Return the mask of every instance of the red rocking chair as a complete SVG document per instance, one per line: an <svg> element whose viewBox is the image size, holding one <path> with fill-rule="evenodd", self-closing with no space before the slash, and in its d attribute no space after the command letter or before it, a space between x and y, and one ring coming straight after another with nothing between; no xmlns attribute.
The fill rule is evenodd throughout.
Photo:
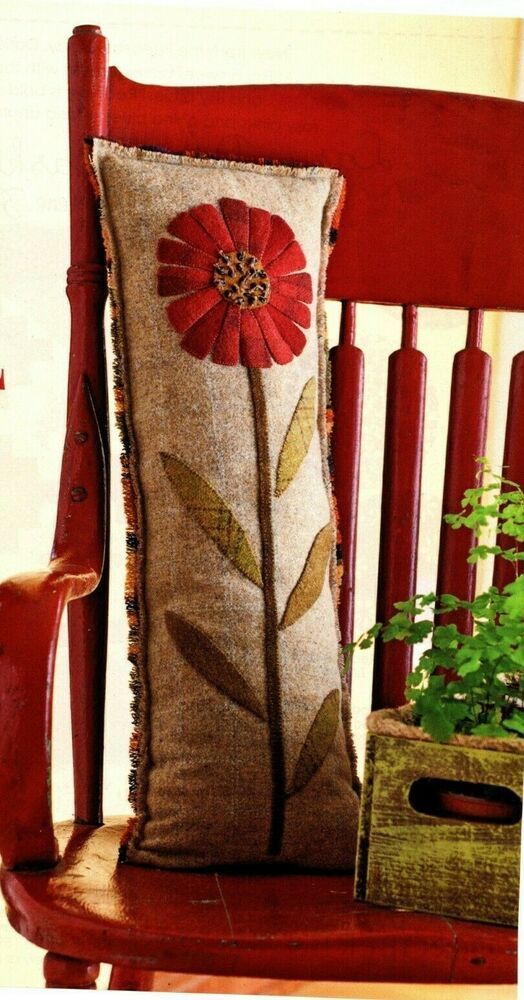
<svg viewBox="0 0 524 1000"><path fill-rule="evenodd" d="M355 302L403 305L402 343L389 362L377 618L384 622L394 603L415 591L424 407L425 358L416 345L418 305L469 310L467 341L454 362L443 507L452 512L475 476L475 456L484 454L490 359L481 347L483 310L524 310L524 105L518 102L455 94L378 87L295 85L184 88L138 85L107 65L107 43L97 26L75 28L69 46L72 256L66 284L72 315L68 420L55 539L48 571L10 580L0 588L0 769L2 885L11 925L47 952L43 967L48 986L89 987L95 983L100 962L112 964L111 988L148 988L155 970L221 975L357 981L512 983L517 975L515 929L375 907L353 901L353 878L339 875L264 875L181 873L116 864L122 821L102 820L101 794L108 565L108 435L103 320L106 286L95 199L84 164L83 137L96 134L126 144L205 152L217 157L337 166L349 183L339 239L328 269L327 297L343 301L340 345L334 350L335 481L341 525L345 571L340 615L346 642L352 630L363 357L355 342ZM53 668L60 616L68 603L76 821L53 826L49 797ZM524 482L524 354L513 361L504 461L510 478ZM445 527L441 538L437 589L471 596L475 571L464 562L469 540ZM378 651L374 678L373 707L401 705L410 658L390 644Z"/></svg>

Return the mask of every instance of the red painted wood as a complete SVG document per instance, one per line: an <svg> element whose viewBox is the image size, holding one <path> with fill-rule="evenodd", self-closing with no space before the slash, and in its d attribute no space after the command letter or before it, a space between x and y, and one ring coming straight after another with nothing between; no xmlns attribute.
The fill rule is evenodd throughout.
<svg viewBox="0 0 524 1000"><path fill-rule="evenodd" d="M154 988L154 971L120 966L113 966L108 987L111 990L152 991Z"/></svg>
<svg viewBox="0 0 524 1000"><path fill-rule="evenodd" d="M457 513L460 509L460 501L466 489L475 486L478 469L476 459L485 453L491 369L491 358L481 349L482 315L478 310L472 310L469 315L467 341L466 347L455 356L452 377L442 513ZM476 566L467 563L468 552L474 543L474 534L466 529L455 530L442 522L440 541L437 592L453 594L464 600L472 600L475 590ZM463 611L439 617L442 624L454 622L460 630L471 632L472 624L471 615Z"/></svg>
<svg viewBox="0 0 524 1000"><path fill-rule="evenodd" d="M45 956L43 965L46 988L91 989L96 989L96 982L99 972L99 964L67 957L49 951Z"/></svg>
<svg viewBox="0 0 524 1000"><path fill-rule="evenodd" d="M47 571L13 578L0 585L0 801L4 804L0 828L0 853L6 866L44 866L54 864L57 856L52 824L50 795L51 741L51 713L54 663L61 615L66 602L93 592L100 578L104 556L101 532L98 527L103 520L105 502L102 452L99 432L88 384L82 379L74 396L66 438L62 471L62 486L51 562ZM78 427L88 436L82 444L76 440Z"/></svg>
<svg viewBox="0 0 524 1000"><path fill-rule="evenodd" d="M415 592L418 542L426 375L426 357L416 349L417 313L415 305L404 306L402 345L389 359L386 417L377 609L377 621L385 622L395 613L394 602L408 599ZM372 708L395 707L405 702L405 680L411 668L412 647L396 642L385 644L380 641L375 644Z"/></svg>
<svg viewBox="0 0 524 1000"><path fill-rule="evenodd" d="M57 831L65 853L53 873L1 873L10 921L38 946L59 948L63 953L84 959L87 942L93 961L117 962L129 967L216 975L261 976L356 981L441 982L512 982L516 975L517 931L492 925L488 928L438 916L378 908L353 900L353 878L340 875L307 875L273 872L252 877L240 874L182 873L115 863L122 826L112 824L98 829L61 823ZM467 943L468 957L463 959L457 944L461 939ZM482 981L471 957L483 959Z"/></svg>
<svg viewBox="0 0 524 1000"><path fill-rule="evenodd" d="M84 137L104 132L107 121L107 42L95 26L83 26L74 30L68 46L71 217L71 264L67 277L67 293L71 308L71 338L68 407L72 406L72 394L81 372L89 376L102 437L104 453L108 457L107 397L103 318L106 295L105 268L95 197L85 166ZM107 566L95 593L70 606L68 620L75 801L75 817L84 822L102 822L102 782L108 579ZM106 460L106 477L110 465Z"/></svg>
<svg viewBox="0 0 524 1000"><path fill-rule="evenodd" d="M446 306L524 309L524 233L524 193L520 182L524 161L524 106L519 102L460 94L361 86L286 85L227 87L158 87L134 83L112 68L110 72L110 103L109 136L121 142L249 160L274 159L285 163L324 164L338 167L348 180L346 205L328 274L327 295L335 299Z"/></svg>
<svg viewBox="0 0 524 1000"><path fill-rule="evenodd" d="M364 372L364 357L362 352L355 344L355 303L344 302L342 308L341 325L339 345L331 351L332 377L332 387L331 391L334 420L331 451L333 462L333 481L338 511L341 552L344 567L340 591L339 618L342 640L344 644L352 641L354 613L356 538L357 521Z"/></svg>
<svg viewBox="0 0 524 1000"><path fill-rule="evenodd" d="M76 814L94 825L57 828L65 853L52 872L2 871L10 922L33 942L53 952L55 966L70 956L86 968L86 941L93 961L115 963L114 985L157 968L215 974L359 980L510 982L515 976L515 933L507 928L474 925L434 916L381 909L353 901L350 877L322 875L177 873L115 864L121 827L99 827L106 613L107 572L104 568L106 394L102 323L105 288L95 202L83 163L83 135L99 133L118 140L251 160L261 158L339 166L349 181L340 237L329 268L328 296L349 300L523 309L524 217L520 176L524 145L524 106L520 103L461 95L362 87L284 86L217 88L162 88L134 84L106 66L106 42L96 27L76 28L69 49L71 154L72 248L68 285L72 322L68 424L53 561L47 573L10 581L0 589L0 630L7 637L0 655L0 799L11 807L0 828L0 847L6 866L51 866L57 859L49 802L50 712L54 658L60 615L66 602L80 597L70 623ZM390 454L384 475L392 512L413 505L405 539L389 508L384 514L381 570L385 601L395 599L397 585L414 590L420 432L412 432L422 421L423 360L414 343L414 312L406 308L403 345L390 361L389 414L404 440ZM337 481L348 567L341 626L348 637L352 615L352 586L363 358L352 342L353 311L346 306L344 324L347 336L335 353L335 408L342 416L334 442ZM456 509L482 436L489 363L479 346L479 312L471 313L468 346L455 360L444 509ZM404 668L390 665L376 704L397 704L402 698ZM441 550L441 583L456 591L455 551L445 532ZM515 388L511 422L516 426L523 390ZM479 410L473 432L465 424ZM345 484L344 469L356 478ZM395 581L394 553L400 564Z"/></svg>
<svg viewBox="0 0 524 1000"><path fill-rule="evenodd" d="M524 398L524 351L516 355L513 360L511 373L503 463L503 472L505 477L519 484L524 489L524 433L523 428ZM493 584L501 589L515 577L515 569L512 563L497 557L495 561ZM513 547L514 539L499 532L497 539L497 544L504 548Z"/></svg>
<svg viewBox="0 0 524 1000"><path fill-rule="evenodd" d="M468 982L481 985L486 983L486 975L489 975L490 962L485 949L490 947L494 926L487 924L475 924L464 921L456 921L453 926L456 937L456 955L452 977L452 983L462 983L464 975L468 975ZM513 977L506 979L507 984L517 980ZM503 949L508 946L501 941L500 945ZM501 962L505 961L505 955L500 955ZM512 945L508 942L510 951L512 950Z"/></svg>

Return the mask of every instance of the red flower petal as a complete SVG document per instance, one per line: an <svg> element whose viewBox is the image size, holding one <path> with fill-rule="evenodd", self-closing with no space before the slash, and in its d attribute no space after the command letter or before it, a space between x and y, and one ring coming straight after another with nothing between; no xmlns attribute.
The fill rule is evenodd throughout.
<svg viewBox="0 0 524 1000"><path fill-rule="evenodd" d="M271 226L271 214L266 210L259 208L250 208L249 213L249 242L248 249L256 258L261 259L266 248Z"/></svg>
<svg viewBox="0 0 524 1000"><path fill-rule="evenodd" d="M265 342L275 362L282 365L288 363L293 360L294 356L293 352L287 342L283 340L270 314L266 308L259 308L254 314L263 334Z"/></svg>
<svg viewBox="0 0 524 1000"><path fill-rule="evenodd" d="M216 288L207 288L173 301L167 306L167 314L170 322L178 333L184 333L203 316L208 313L217 302L222 302L223 300Z"/></svg>
<svg viewBox="0 0 524 1000"><path fill-rule="evenodd" d="M293 272L302 270L306 265L306 259L302 250L297 242L293 241L269 264L265 263L265 267L268 274L273 277L286 275Z"/></svg>
<svg viewBox="0 0 524 1000"><path fill-rule="evenodd" d="M303 328L308 329L311 323L310 311L307 306L295 299L292 299L282 295L275 291L272 291L271 298L271 303L274 308L278 310Z"/></svg>
<svg viewBox="0 0 524 1000"><path fill-rule="evenodd" d="M249 241L249 212L247 204L242 200L227 198L221 198L219 202L225 221L234 244L234 248L238 250L247 249Z"/></svg>
<svg viewBox="0 0 524 1000"><path fill-rule="evenodd" d="M214 346L212 358L215 363L222 365L233 366L239 364L239 348L240 326L241 310L233 306L228 306L226 314L219 334Z"/></svg>
<svg viewBox="0 0 524 1000"><path fill-rule="evenodd" d="M265 308L270 314L280 334L283 338L290 346L295 356L300 355L306 343L306 337L302 330L298 327L282 313L272 307L271 303Z"/></svg>
<svg viewBox="0 0 524 1000"><path fill-rule="evenodd" d="M271 226L269 236L264 253L264 261L265 267L269 263L278 255L296 238L290 226L279 215L273 215L271 219Z"/></svg>
<svg viewBox="0 0 524 1000"><path fill-rule="evenodd" d="M181 341L181 345L185 350L196 358L203 359L209 354L220 332L223 319L228 307L222 299L187 331Z"/></svg>
<svg viewBox="0 0 524 1000"><path fill-rule="evenodd" d="M312 284L310 275L306 272L302 272L297 274L289 274L281 277L274 278L271 282L271 288L280 294L305 303L311 303L313 299Z"/></svg>
<svg viewBox="0 0 524 1000"><path fill-rule="evenodd" d="M306 336L300 327L309 328L311 321L309 304L313 299L311 276L304 272L306 259L288 223L280 217L258 207L250 207L241 199L221 198L218 207L208 204L200 204L170 220L167 230L175 239L160 238L156 252L160 265L158 273L158 293L163 296L177 296L167 307L167 315L171 324L182 337L181 346L196 358L211 357L214 363L230 366L240 363L249 367L270 367L272 363L287 364L305 348ZM225 300L213 283L215 266L220 251L230 254L245 249L263 263L271 282L270 303L262 308L242 308Z"/></svg>
<svg viewBox="0 0 524 1000"><path fill-rule="evenodd" d="M168 223L167 229L170 234L182 240L201 251L205 252L215 260L217 255L216 243L189 212L182 212Z"/></svg>
<svg viewBox="0 0 524 1000"><path fill-rule="evenodd" d="M271 366L271 359L266 346L260 327L256 321L251 310L245 309L241 311L240 328L240 356L242 364L251 367L261 368Z"/></svg>
<svg viewBox="0 0 524 1000"><path fill-rule="evenodd" d="M183 267L167 267L159 269L158 278L158 294L161 296L167 296L178 295L190 291L195 291L209 286L211 282L209 274L205 271L198 269Z"/></svg>
<svg viewBox="0 0 524 1000"><path fill-rule="evenodd" d="M203 204L195 207L190 210L191 215L202 227L213 241L216 250L233 251L235 246L227 227L222 216L214 206L209 204Z"/></svg>
<svg viewBox="0 0 524 1000"><path fill-rule="evenodd" d="M161 238L158 245L157 256L161 263L200 268L208 270L210 275L212 275L213 267L216 257L190 246L186 243L166 238Z"/></svg>

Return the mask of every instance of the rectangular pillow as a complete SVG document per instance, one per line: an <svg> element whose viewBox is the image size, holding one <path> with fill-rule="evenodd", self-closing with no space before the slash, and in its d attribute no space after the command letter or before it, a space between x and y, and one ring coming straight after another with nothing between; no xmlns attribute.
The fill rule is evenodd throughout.
<svg viewBox="0 0 524 1000"><path fill-rule="evenodd" d="M267 862L351 869L356 845L358 786L346 698L341 689L335 595L334 529L328 470L325 419L326 351L322 296L327 258L344 182L336 171L215 161L124 147L96 138L91 155L99 192L114 315L117 402L124 443L123 476L128 525L128 607L135 692L132 797L135 813L124 850L128 861L170 867Z"/></svg>

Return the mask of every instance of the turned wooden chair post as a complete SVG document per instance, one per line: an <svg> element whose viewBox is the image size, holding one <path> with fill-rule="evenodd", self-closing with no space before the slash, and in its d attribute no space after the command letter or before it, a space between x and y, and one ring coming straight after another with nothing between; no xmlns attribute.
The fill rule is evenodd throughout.
<svg viewBox="0 0 524 1000"><path fill-rule="evenodd" d="M97 27L87 25L74 29L68 49L71 212L71 263L67 275L67 293L71 309L71 337L68 402L70 412L76 386L81 375L88 380L99 424L105 461L105 551L109 544L109 451L107 395L103 316L107 293L104 256L95 201L85 165L85 138L106 131L108 103L107 42ZM93 824L102 823L102 777L109 564L106 558L100 583L92 594L68 606L69 651L74 772L75 817L78 822ZM75 442L79 448L85 445L85 429L79 426L75 433ZM85 484L75 484L76 502L83 503Z"/></svg>

